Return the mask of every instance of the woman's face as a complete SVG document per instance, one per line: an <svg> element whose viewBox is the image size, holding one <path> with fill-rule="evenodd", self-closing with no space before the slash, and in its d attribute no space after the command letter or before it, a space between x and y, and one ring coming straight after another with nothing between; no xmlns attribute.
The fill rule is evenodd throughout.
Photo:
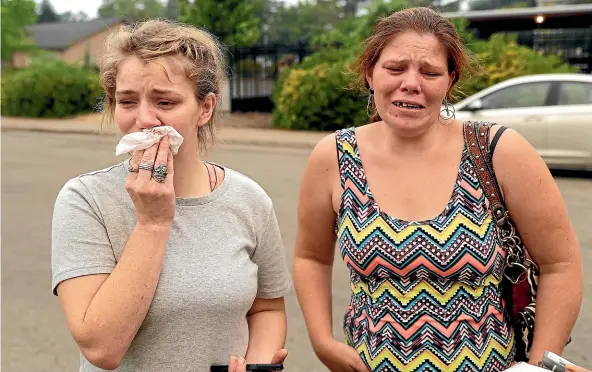
<svg viewBox="0 0 592 372"><path fill-rule="evenodd" d="M170 58L162 58L147 63L136 57L129 57L120 64L116 78L115 107L114 117L119 129L125 134L164 125L172 126L184 137L184 141L178 153L191 151L195 153L198 147L197 134L198 127L206 124L211 117L215 104L215 96L209 95L202 103L196 99L194 84L187 76L180 62Z"/></svg>
<svg viewBox="0 0 592 372"><path fill-rule="evenodd" d="M381 117L388 125L402 133L413 135L427 131L438 118L442 104L447 92L450 88L455 75L448 72L448 54L446 49L434 35L411 32L405 32L394 37L383 50L377 62L368 72L366 77L370 87L374 89L376 108Z"/></svg>

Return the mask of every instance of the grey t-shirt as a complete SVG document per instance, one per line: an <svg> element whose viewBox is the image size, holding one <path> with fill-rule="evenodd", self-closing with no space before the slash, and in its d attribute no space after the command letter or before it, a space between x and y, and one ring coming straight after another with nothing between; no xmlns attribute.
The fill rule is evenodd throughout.
<svg viewBox="0 0 592 372"><path fill-rule="evenodd" d="M177 198L175 215L161 274L155 295L144 321L117 371L185 371L208 372L211 364L227 364L231 355L245 356L249 337L246 315L256 297L265 298L282 297L290 291L291 281L284 254L280 232L271 200L258 184L238 172L225 168L225 179L219 187L205 197L197 198ZM127 161L112 167L80 176L68 181L58 195L54 210L52 238L52 289L54 294L59 283L67 279L89 274L110 273L115 267L135 224L135 209L125 187ZM80 371L102 371L86 360L81 353Z"/></svg>

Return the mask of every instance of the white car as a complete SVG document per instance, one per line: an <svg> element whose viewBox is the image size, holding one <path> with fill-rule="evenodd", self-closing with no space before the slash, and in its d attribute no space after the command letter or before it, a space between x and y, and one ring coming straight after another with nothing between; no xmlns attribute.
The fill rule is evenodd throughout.
<svg viewBox="0 0 592 372"><path fill-rule="evenodd" d="M492 122L512 128L518 132L533 145L550 168L565 169L592 170L592 75L584 74L541 74L512 78L483 90L461 101L454 105L456 118L463 120L476 120Z"/></svg>

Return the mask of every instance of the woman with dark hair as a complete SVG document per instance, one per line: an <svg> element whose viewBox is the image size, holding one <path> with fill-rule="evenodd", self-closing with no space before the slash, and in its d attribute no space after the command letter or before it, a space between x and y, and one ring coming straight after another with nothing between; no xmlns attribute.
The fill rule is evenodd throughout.
<svg viewBox="0 0 592 372"><path fill-rule="evenodd" d="M578 242L562 197L544 162L530 144L515 131L491 124L456 121L449 100L470 59L454 26L442 16L426 7L399 11L379 21L356 65L360 84L369 91L368 108L371 124L340 130L322 140L312 152L302 179L295 253L295 285L314 350L322 362L332 371L430 371L434 370L501 371L513 364L517 351L515 330L507 315L508 304L502 294L504 273L510 259L498 230L501 212L491 213L497 199L491 182L481 177L485 167L476 150L488 155L500 193L532 260L540 271L536 301L536 321L529 362L537 364L546 349L561 354L577 317L582 299L583 274ZM344 317L345 345L335 340L332 332L331 275L336 241L350 273L351 301Z"/></svg>

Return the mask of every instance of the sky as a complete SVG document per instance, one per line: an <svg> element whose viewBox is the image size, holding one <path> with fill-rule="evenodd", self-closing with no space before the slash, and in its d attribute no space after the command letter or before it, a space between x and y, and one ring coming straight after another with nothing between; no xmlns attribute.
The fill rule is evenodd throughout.
<svg viewBox="0 0 592 372"><path fill-rule="evenodd" d="M79 11L83 11L87 14L92 18L96 17L98 8L102 4L102 0L50 0L56 12L61 13L68 11L75 13ZM285 3L290 4L295 4L299 0L284 0ZM41 4L41 0L37 0L36 2Z"/></svg>
<svg viewBox="0 0 592 372"><path fill-rule="evenodd" d="M52 0L51 3L57 13L63 13L69 11L76 13L82 10L92 18L96 17L98 8L102 4L102 0ZM36 1L39 5L42 1L38 0Z"/></svg>

